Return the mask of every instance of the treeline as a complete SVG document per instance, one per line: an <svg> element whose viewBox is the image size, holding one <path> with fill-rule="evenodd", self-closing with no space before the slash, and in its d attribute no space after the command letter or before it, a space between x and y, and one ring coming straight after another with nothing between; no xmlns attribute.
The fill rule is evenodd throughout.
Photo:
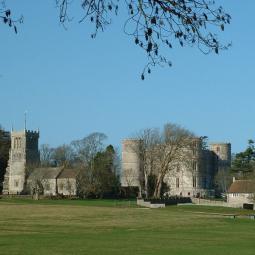
<svg viewBox="0 0 255 255"><path fill-rule="evenodd" d="M120 160L118 150L111 145L105 145L106 135L102 133L95 132L90 134L82 139L73 141L69 144L65 144L52 149L47 143L40 146L41 167L50 167L63 166L67 168L80 168L80 174L77 181L77 185L78 195L83 198L91 198L116 197L120 196L120 183L119 179L120 169Z"/></svg>

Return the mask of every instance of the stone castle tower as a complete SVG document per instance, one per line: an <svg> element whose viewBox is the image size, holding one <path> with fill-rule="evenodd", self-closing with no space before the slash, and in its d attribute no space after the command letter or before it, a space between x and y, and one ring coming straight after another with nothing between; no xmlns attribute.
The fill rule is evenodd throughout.
<svg viewBox="0 0 255 255"><path fill-rule="evenodd" d="M211 143L210 146L210 150L214 152L217 155L218 159L218 171L224 170L229 167L231 166L231 144L229 143Z"/></svg>
<svg viewBox="0 0 255 255"><path fill-rule="evenodd" d="M121 185L124 187L138 187L140 184L140 160L138 155L139 147L141 140L135 139L126 139L122 141L122 168Z"/></svg>
<svg viewBox="0 0 255 255"><path fill-rule="evenodd" d="M37 166L40 161L40 156L38 146L39 132L35 131L30 131L26 129L22 131L11 131L11 148L9 153L9 157L8 166L6 170L3 186L3 194L20 194L24 190L24 186L26 179L26 166Z"/></svg>

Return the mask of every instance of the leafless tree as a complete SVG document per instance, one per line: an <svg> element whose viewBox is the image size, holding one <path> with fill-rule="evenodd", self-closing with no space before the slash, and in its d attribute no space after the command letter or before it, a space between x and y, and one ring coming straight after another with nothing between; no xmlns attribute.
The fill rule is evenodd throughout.
<svg viewBox="0 0 255 255"><path fill-rule="evenodd" d="M72 147L69 145L63 144L65 145L58 146L57 148L53 149L52 156L52 160L54 160L55 161L57 165L61 166L66 166L66 167L71 165L73 160L74 160L74 153Z"/></svg>
<svg viewBox="0 0 255 255"><path fill-rule="evenodd" d="M25 192L29 194L29 192L32 196L34 200L39 200L41 194L42 196L44 192L45 181L40 173L37 173L33 174L34 171L36 171L36 169L35 167L30 165L31 166L26 166L25 171Z"/></svg>
<svg viewBox="0 0 255 255"><path fill-rule="evenodd" d="M21 24L22 22L23 24L23 16L14 19L12 16L11 10L6 7L6 1L4 0L0 0L0 21L2 20L3 23L9 26L9 27L14 29L15 33L17 33L17 23Z"/></svg>
<svg viewBox="0 0 255 255"><path fill-rule="evenodd" d="M42 166L50 166L53 154L54 149L52 148L47 144L42 144L40 147L40 161Z"/></svg>
<svg viewBox="0 0 255 255"><path fill-rule="evenodd" d="M153 174L153 170L155 170L155 162L156 164L155 155L155 150L156 146L160 143L160 137L159 130L154 128L154 129L147 128L140 131L134 136L136 140L137 139L140 140L139 146L134 146L133 150L136 151L137 154L140 160L140 165L139 163L140 171L139 169L140 175L140 188L142 189L141 193L145 192L145 197L148 198L148 194L149 186L148 179L151 174Z"/></svg>
<svg viewBox="0 0 255 255"><path fill-rule="evenodd" d="M173 48L176 39L182 48L184 45L197 46L199 50L206 54L212 51L218 54L219 50L226 49L231 45L229 44L225 45L221 43L215 33L217 28L224 32L225 25L230 23L231 16L225 12L221 6L216 6L215 1L209 0L126 0L122 2L118 0L82 0L81 6L84 12L84 16L80 18L80 23L88 19L94 26L95 30L91 35L92 39L96 37L98 31L104 31L105 27L111 23L111 14L117 15L119 7L127 9L127 18L124 27L124 32L134 38L134 43L138 45L146 54L148 58L148 62L143 71L141 77L143 80L146 71L150 74L152 66L161 65L167 65L171 66L172 64L162 52L162 47ZM60 11L60 22L64 23L70 19L68 13L68 6L72 2L68 0L55 0ZM208 28L211 32L207 32Z"/></svg>
<svg viewBox="0 0 255 255"><path fill-rule="evenodd" d="M71 144L72 147L76 156L76 159L81 162L83 166L87 167L89 166L92 170L93 168L93 161L95 157L96 154L104 149L104 142L107 138L106 134L96 132L91 134L80 140L73 141Z"/></svg>
<svg viewBox="0 0 255 255"><path fill-rule="evenodd" d="M164 179L170 174L174 174L177 169L183 168L192 170L192 156L194 136L191 132L175 124L168 123L164 127L163 131L161 132L157 129L144 129L134 136L140 140L139 146L134 145L133 151L134 150L138 156L140 169L139 168L140 177L139 181L142 190L148 198L149 184L149 177L156 177L153 195L154 198L159 198L161 195Z"/></svg>
<svg viewBox="0 0 255 255"><path fill-rule="evenodd" d="M162 132L160 143L156 147L154 151L157 162L155 165L157 166L157 177L156 184L153 196L160 199L162 186L165 176L179 167L180 163L184 164L185 162L189 163L191 160L191 155L190 151L192 144L192 138L195 136L191 132L179 126L174 124L169 123L164 126L163 134Z"/></svg>
<svg viewBox="0 0 255 255"><path fill-rule="evenodd" d="M101 192L100 187L101 185L99 176L94 173L94 170L89 167L82 167L80 174L77 179L77 187L78 195L83 198L87 198L93 196L97 197L100 193Z"/></svg>
<svg viewBox="0 0 255 255"><path fill-rule="evenodd" d="M226 167L226 168L219 169L215 177L215 179L214 181L216 185L216 190L217 190L222 193L226 193L232 181L232 177L231 174L230 169Z"/></svg>
<svg viewBox="0 0 255 255"><path fill-rule="evenodd" d="M213 51L218 54L219 50L227 49L231 44L221 43L217 36L216 31L224 31L225 25L230 23L231 17L221 6L217 6L214 0L127 0L123 1L115 0L81 0L81 7L83 14L78 21L81 23L88 20L94 27L94 31L91 35L92 39L96 37L98 31L104 31L105 27L111 23L113 15L117 15L120 9L126 9L127 17L124 26L124 32L133 38L134 43L144 51L148 59L147 63L140 78L144 79L146 72L151 73L151 67L158 65L162 66L166 65L170 66L172 65L165 53L165 49L170 49L174 47L176 43L182 47L187 45L190 46L196 46L202 53L207 54ZM59 9L59 21L64 25L73 19L70 8L77 1L67 0L56 0L56 5ZM11 11L6 8L3 0L1 0L3 6L0 10L0 17L4 23L14 27L17 33L16 22L22 22L22 18L15 21L11 17Z"/></svg>

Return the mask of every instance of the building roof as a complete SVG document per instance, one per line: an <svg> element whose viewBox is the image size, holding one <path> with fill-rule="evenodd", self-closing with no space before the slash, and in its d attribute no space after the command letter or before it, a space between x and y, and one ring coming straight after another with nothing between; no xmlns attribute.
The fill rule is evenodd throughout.
<svg viewBox="0 0 255 255"><path fill-rule="evenodd" d="M80 173L80 169L63 169L63 171L59 174L58 179L72 178L76 178L79 173Z"/></svg>
<svg viewBox="0 0 255 255"><path fill-rule="evenodd" d="M228 191L228 193L255 193L255 180L235 180L231 185Z"/></svg>
<svg viewBox="0 0 255 255"><path fill-rule="evenodd" d="M63 167L53 167L49 168L35 168L31 174L29 175L28 180L33 179L56 179L57 177L63 169Z"/></svg>

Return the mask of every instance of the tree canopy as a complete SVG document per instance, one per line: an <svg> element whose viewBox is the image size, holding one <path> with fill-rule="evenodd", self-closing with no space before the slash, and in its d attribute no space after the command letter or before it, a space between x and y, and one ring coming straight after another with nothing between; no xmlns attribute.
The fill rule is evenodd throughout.
<svg viewBox="0 0 255 255"><path fill-rule="evenodd" d="M232 167L231 168L232 172L242 177L248 177L255 174L255 142L254 140L250 140L249 139L247 148L242 152L236 154L234 159L232 163Z"/></svg>
<svg viewBox="0 0 255 255"><path fill-rule="evenodd" d="M220 50L226 49L231 45L220 42L217 36L217 30L224 31L225 25L230 23L231 17L221 6L217 6L214 0L127 0L123 1L115 0L81 0L80 7L83 14L79 19L79 23L88 22L92 24L94 28L90 36L94 39L99 31L104 31L106 26L112 23L112 17L118 15L120 9L126 9L126 20L124 26L124 33L130 36L135 44L143 51L147 58L146 63L141 75L141 79L144 79L146 73L151 73L151 68L158 65L163 66L173 66L167 55L165 49L171 49L176 45L176 41L181 47L188 46L196 46L199 50L205 54L212 52L218 54ZM14 19L11 11L6 5L7 0L0 0L0 19L5 24L13 28L17 34L17 23L23 23L23 17ZM76 1L64 0L55 0L57 6L59 10L59 21L64 25L72 20L71 6Z"/></svg>

